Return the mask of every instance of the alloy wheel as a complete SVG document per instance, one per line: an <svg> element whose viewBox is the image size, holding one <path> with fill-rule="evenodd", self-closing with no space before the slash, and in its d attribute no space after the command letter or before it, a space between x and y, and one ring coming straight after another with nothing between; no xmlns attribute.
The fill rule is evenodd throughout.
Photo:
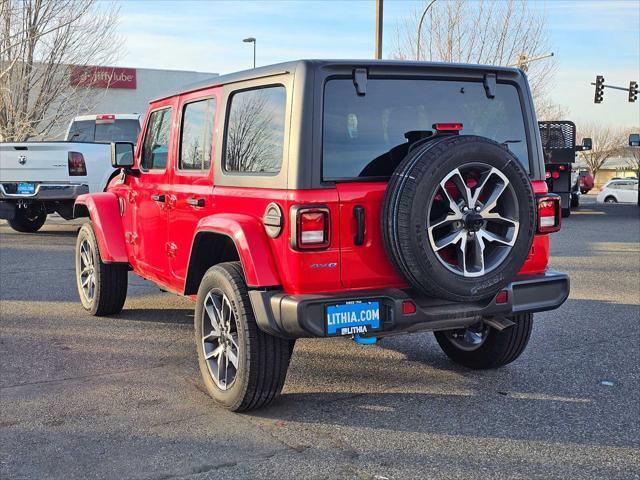
<svg viewBox="0 0 640 480"><path fill-rule="evenodd" d="M217 290L213 290L206 294L203 311L203 319L202 344L205 361L212 379L220 390L227 390L232 386L236 379L239 366L239 354L237 325L235 317L228 298L225 294Z"/></svg>
<svg viewBox="0 0 640 480"><path fill-rule="evenodd" d="M431 246L441 264L449 270L463 277L480 277L498 268L509 254L517 239L519 228L519 206L517 197L508 179L499 169L483 163L470 163L454 169L445 176L430 201L427 216L427 232Z"/></svg>
<svg viewBox="0 0 640 480"><path fill-rule="evenodd" d="M93 250L88 240L84 239L80 246L80 278L81 288L86 301L91 302L94 300L96 291L96 284L94 260Z"/></svg>
<svg viewBox="0 0 640 480"><path fill-rule="evenodd" d="M481 323L474 325L467 328L454 330L445 332L449 340L453 344L459 349L465 351L474 351L484 344L489 332L489 327Z"/></svg>

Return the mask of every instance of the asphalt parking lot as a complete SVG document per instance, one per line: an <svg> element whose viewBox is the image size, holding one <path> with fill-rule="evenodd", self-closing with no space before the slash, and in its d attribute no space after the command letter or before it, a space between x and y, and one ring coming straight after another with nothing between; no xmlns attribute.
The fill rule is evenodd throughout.
<svg viewBox="0 0 640 480"><path fill-rule="evenodd" d="M192 302L171 295L132 275L126 308L119 316L98 319L86 315L77 299L73 267L73 251L77 224L52 220L37 234L16 234L3 222L0 227L0 478L120 479L321 478L393 479L416 478L640 478L640 220L638 207L630 205L595 206L592 202L573 214L553 238L552 266L572 275L572 296L559 311L538 314L528 349L518 361L497 371L475 372L454 366L441 352L431 334L396 337L366 348L347 340L298 340L283 395L272 407L249 414L233 414L216 407L204 392L197 368L192 328Z"/></svg>

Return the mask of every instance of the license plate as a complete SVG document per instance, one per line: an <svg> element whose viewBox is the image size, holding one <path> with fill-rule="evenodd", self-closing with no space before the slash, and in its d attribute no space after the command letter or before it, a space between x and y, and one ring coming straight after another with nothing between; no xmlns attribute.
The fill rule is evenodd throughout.
<svg viewBox="0 0 640 480"><path fill-rule="evenodd" d="M360 334L365 334L380 329L381 322L380 315L380 301L355 301L345 303L330 305L326 306L326 330L328 336Z"/></svg>
<svg viewBox="0 0 640 480"><path fill-rule="evenodd" d="M35 191L35 185L30 183L18 183L17 188L17 193L20 194L33 194Z"/></svg>

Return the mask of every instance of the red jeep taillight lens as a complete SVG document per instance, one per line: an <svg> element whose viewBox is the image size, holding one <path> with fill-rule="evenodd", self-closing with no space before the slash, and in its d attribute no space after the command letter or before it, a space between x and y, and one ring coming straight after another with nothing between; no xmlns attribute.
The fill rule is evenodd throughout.
<svg viewBox="0 0 640 480"><path fill-rule="evenodd" d="M561 205L560 196L553 194L546 194L537 197L538 216L537 231L544 234L559 231L561 226Z"/></svg>
<svg viewBox="0 0 640 480"><path fill-rule="evenodd" d="M82 154L78 152L68 152L68 168L70 176L87 176L86 166L84 158Z"/></svg>
<svg viewBox="0 0 640 480"><path fill-rule="evenodd" d="M329 210L325 208L304 207L296 209L296 219L295 246L300 249L318 249L325 248L330 244L329 229Z"/></svg>

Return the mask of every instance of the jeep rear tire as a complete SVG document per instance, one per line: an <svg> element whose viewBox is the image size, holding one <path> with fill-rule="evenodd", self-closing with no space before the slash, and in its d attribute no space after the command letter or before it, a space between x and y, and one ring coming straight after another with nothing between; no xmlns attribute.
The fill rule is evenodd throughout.
<svg viewBox="0 0 640 480"><path fill-rule="evenodd" d="M448 357L456 363L472 369L491 369L500 367L510 363L517 359L525 349L529 340L533 323L533 314L522 314L508 318L516 324L500 331L481 323L475 326L460 330L434 332L437 342Z"/></svg>
<svg viewBox="0 0 640 480"><path fill-rule="evenodd" d="M245 411L262 407L270 403L282 391L295 341L274 337L258 329L250 302L241 264L235 261L216 265L206 272L199 287L195 312L195 336L199 367L207 391L216 402L232 411Z"/></svg>
<svg viewBox="0 0 640 480"><path fill-rule="evenodd" d="M39 230L43 226L46 221L47 213L42 207L37 207L30 206L26 208L16 208L14 219L7 221L12 229L18 232L25 233L33 233Z"/></svg>
<svg viewBox="0 0 640 480"><path fill-rule="evenodd" d="M382 229L386 252L400 273L417 289L427 295L457 301L474 301L492 296L505 286L519 271L529 254L535 231L536 206L529 176L518 160L506 147L486 138L475 136L450 136L430 141L414 149L401 163L393 174L385 194L382 215Z"/></svg>
<svg viewBox="0 0 640 480"><path fill-rule="evenodd" d="M82 306L93 316L104 316L119 313L122 309L126 299L128 284L128 265L117 263L103 263L97 240L91 223L84 223L79 231L76 243L75 262L77 286Z"/></svg>

